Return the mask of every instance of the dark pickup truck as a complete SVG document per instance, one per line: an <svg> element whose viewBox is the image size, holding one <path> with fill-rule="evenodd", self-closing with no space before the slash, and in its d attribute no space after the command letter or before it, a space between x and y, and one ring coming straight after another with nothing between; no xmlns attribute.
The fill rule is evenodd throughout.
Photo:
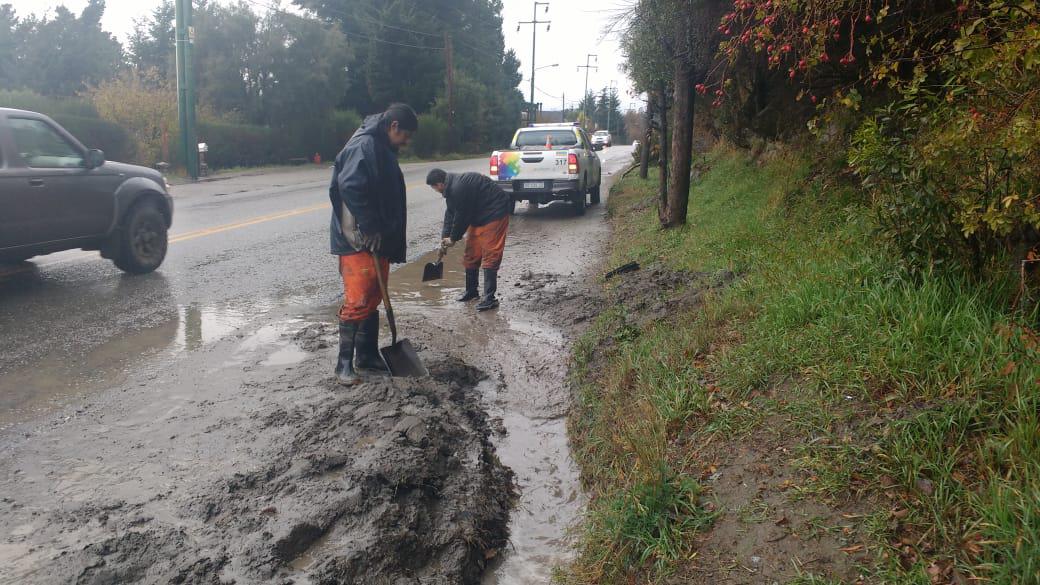
<svg viewBox="0 0 1040 585"><path fill-rule="evenodd" d="M47 116L27 111L0 108L0 261L17 262L39 255L70 249L100 250L102 256L112 260L119 269L134 274L148 273L159 267L165 257L168 244L168 230L172 222L173 205L166 182L161 173L144 167L105 161L102 151L89 149Z"/></svg>

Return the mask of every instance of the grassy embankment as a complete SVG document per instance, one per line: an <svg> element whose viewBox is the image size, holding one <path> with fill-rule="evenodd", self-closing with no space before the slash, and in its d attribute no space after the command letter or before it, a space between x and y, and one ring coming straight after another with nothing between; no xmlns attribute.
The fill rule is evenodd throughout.
<svg viewBox="0 0 1040 585"><path fill-rule="evenodd" d="M833 555L855 555L856 572L868 583L1039 583L1040 579L1040 340L1008 307L1018 280L980 285L934 275L913 279L899 272L897 258L875 239L864 195L848 180L839 180L842 164L825 165L794 154L756 165L743 154L720 148L704 161L711 168L692 188L688 228L659 231L652 202L656 178L643 182L633 175L617 187L609 202L614 229L611 266L634 260L689 271L731 270L739 275L730 287L706 292L702 304L639 329L621 306L605 312L575 349L576 406L571 429L584 479L594 495L578 561L560 579L573 583L642 582L672 573L695 575L708 555L700 547L725 511L711 491L709 450L715 461L731 449L780 438L797 479L782 486L783 496L795 510L802 501L861 513L845 515L848 548ZM797 570L787 582L833 583L825 562ZM812 531L795 536L811 542Z"/></svg>

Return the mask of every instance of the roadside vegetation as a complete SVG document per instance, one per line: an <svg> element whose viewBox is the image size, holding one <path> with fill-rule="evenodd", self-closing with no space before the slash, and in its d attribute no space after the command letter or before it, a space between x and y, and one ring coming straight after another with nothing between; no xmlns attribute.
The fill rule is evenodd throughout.
<svg viewBox="0 0 1040 585"><path fill-rule="evenodd" d="M607 310L575 349L576 407L570 430L593 499L578 560L560 579L576 583L654 582L676 573L678 582L887 583L897 584L1040 583L1040 373L1036 268L1040 260L1040 13L1035 2L831 0L635 0L619 22L629 73L650 104L639 173L622 182L611 196L611 267L639 261L642 270L604 282ZM650 283L634 303L628 288L640 277ZM660 271L672 271L685 285L671 286Z"/></svg>
<svg viewBox="0 0 1040 585"><path fill-rule="evenodd" d="M731 271L737 279L725 288L706 289L698 304L640 327L622 305L604 313L576 348L576 407L571 430L585 479L593 495L578 561L560 579L572 583L625 583L720 570L700 546L717 521L747 522L754 509L726 510L710 487L713 473L744 447L781 441L786 465L796 473L780 487L791 517L809 501L835 510L847 537L831 556L852 564L852 572L818 563L779 582L801 583L1032 583L1040 580L1040 366L1035 312L1010 306L1020 282L1014 269L982 282L964 275L905 271L898 248L877 235L880 226L858 183L851 180L841 159L813 157L812 149L781 148L757 161L740 149L719 146L696 165L705 171L691 192L687 227L661 231L655 207L657 178L624 180L609 199L614 231L610 252L611 266L633 261L691 274ZM811 547L815 533L838 527L806 525L793 530Z"/></svg>

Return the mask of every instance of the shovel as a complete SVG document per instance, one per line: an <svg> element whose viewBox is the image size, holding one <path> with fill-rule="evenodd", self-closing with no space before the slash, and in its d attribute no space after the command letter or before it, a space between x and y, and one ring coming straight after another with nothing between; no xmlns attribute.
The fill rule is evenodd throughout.
<svg viewBox="0 0 1040 585"><path fill-rule="evenodd" d="M378 255L373 254L377 276L392 336L391 345L380 349L380 353L393 377L424 377L428 375L428 371L422 363L416 351L408 339L398 341L396 323L384 277L381 270L381 263Z"/></svg>
<svg viewBox="0 0 1040 585"><path fill-rule="evenodd" d="M424 268L422 279L422 282L437 280L443 278L443 258L446 252L446 248L442 245L440 248L437 260L435 263L427 263Z"/></svg>

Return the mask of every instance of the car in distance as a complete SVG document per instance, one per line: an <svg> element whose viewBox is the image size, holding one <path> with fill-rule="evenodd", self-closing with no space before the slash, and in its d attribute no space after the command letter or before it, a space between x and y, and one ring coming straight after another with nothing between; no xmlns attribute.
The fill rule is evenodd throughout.
<svg viewBox="0 0 1040 585"><path fill-rule="evenodd" d="M576 214L585 214L587 198L592 205L600 203L601 181L601 162L584 130L575 123L557 123L553 124L536 124L518 129L508 149L494 152L491 157L489 175L512 197L511 208L515 210L515 202L526 200L534 206L556 200L564 200L573 203Z"/></svg>
<svg viewBox="0 0 1040 585"><path fill-rule="evenodd" d="M0 108L0 261L17 262L39 255L71 249L97 250L123 271L137 275L154 271L164 260L168 245L168 231L172 223L173 205L168 186L161 173L145 167L106 161L102 151L87 148L57 123L45 115L28 111Z"/></svg>
<svg viewBox="0 0 1040 585"><path fill-rule="evenodd" d="M599 150L605 147L612 147L612 137L609 131L603 130L595 132L592 137L592 143L595 148Z"/></svg>

